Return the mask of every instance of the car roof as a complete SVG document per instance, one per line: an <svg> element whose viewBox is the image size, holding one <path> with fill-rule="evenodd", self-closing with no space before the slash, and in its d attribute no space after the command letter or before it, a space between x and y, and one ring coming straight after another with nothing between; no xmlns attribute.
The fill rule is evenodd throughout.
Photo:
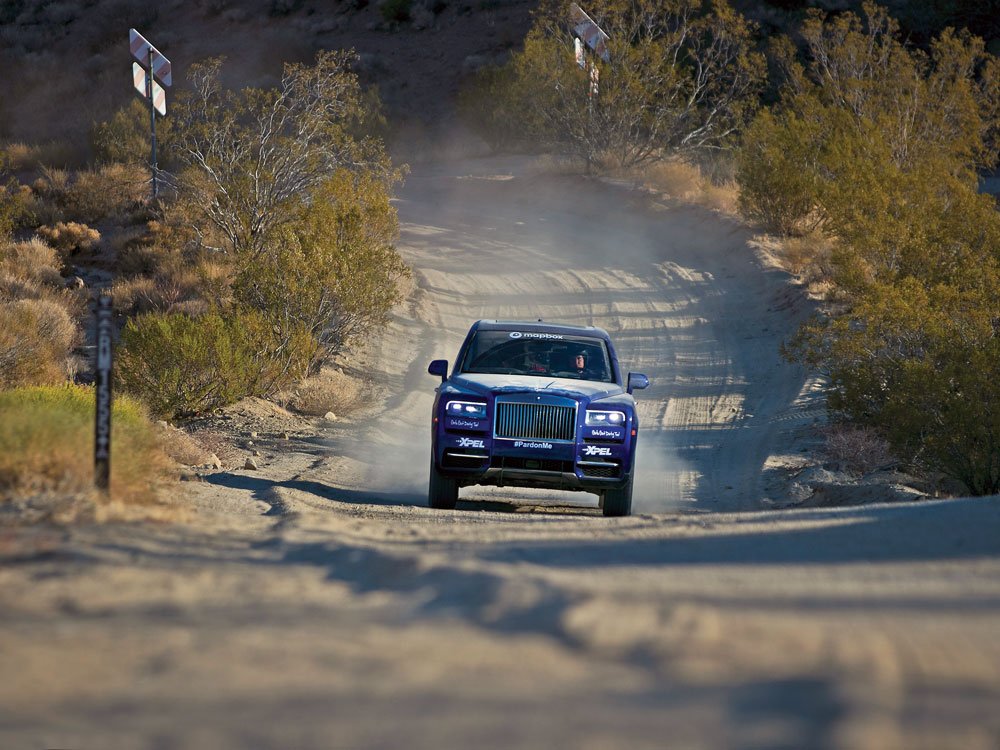
<svg viewBox="0 0 1000 750"><path fill-rule="evenodd" d="M606 341L610 341L610 335L603 329L592 326L580 326L548 322L540 320L532 321L500 320L480 320L472 325L473 330L493 330L547 333L600 338Z"/></svg>

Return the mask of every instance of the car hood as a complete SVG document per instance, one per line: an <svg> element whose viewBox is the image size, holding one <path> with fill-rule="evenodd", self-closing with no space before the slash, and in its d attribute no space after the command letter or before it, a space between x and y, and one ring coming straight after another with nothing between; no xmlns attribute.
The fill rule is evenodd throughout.
<svg viewBox="0 0 1000 750"><path fill-rule="evenodd" d="M592 401L623 393L622 387L617 384L573 379L499 374L463 374L451 377L449 384L456 389L485 396L490 394L537 393L570 397L576 399L582 398Z"/></svg>

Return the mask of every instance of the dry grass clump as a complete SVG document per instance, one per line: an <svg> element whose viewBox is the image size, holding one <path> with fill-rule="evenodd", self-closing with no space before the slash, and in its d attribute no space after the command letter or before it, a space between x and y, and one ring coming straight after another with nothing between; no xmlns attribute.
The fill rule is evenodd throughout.
<svg viewBox="0 0 1000 750"><path fill-rule="evenodd" d="M174 461L185 466L195 466L208 464L211 459L211 453L195 439L183 430L160 422L158 426L157 437L161 448L166 455Z"/></svg>
<svg viewBox="0 0 1000 750"><path fill-rule="evenodd" d="M111 292L116 309L131 315L140 314L156 311L165 312L181 300L183 293L181 287L168 277L160 276L155 277L138 276L117 281L113 284Z"/></svg>
<svg viewBox="0 0 1000 750"><path fill-rule="evenodd" d="M112 290L118 310L132 314L151 312L185 312L189 314L200 314L208 310L212 304L224 304L229 293L231 270L230 265L198 247L189 228L169 221L149 221L141 231L126 232L117 242L110 243L117 249L115 269L121 276Z"/></svg>
<svg viewBox="0 0 1000 750"><path fill-rule="evenodd" d="M891 450L888 442L884 439L872 428L845 424L834 424L825 428L826 444L825 449L828 456L844 470L863 475L881 469L891 468L898 463Z"/></svg>
<svg viewBox="0 0 1000 750"><path fill-rule="evenodd" d="M41 143L28 144L23 142L13 142L5 145L4 150L8 160L9 167L14 170L38 169L45 165L67 164L76 161L78 157L77 147L67 141L54 140Z"/></svg>
<svg viewBox="0 0 1000 750"><path fill-rule="evenodd" d="M215 263L204 261L191 265L178 256L156 257L160 267L150 275L138 275L116 281L112 288L116 309L132 315L154 312L183 312L190 315L202 314L211 308L211 303L220 301L220 280L226 277L228 270ZM154 255L157 251L151 248L150 253Z"/></svg>
<svg viewBox="0 0 1000 750"><path fill-rule="evenodd" d="M154 427L137 401L127 398L116 398L112 409L112 448L110 497L103 497L94 491L93 442L95 399L93 389L78 386L20 388L0 393L0 411L4 416L4 429L0 431L0 502L17 502L35 510L35 514L54 521L69 521L81 517L100 520L109 516L177 516L177 510L164 505L157 495L157 488L166 477L168 462L160 447Z"/></svg>
<svg viewBox="0 0 1000 750"><path fill-rule="evenodd" d="M16 279L57 287L62 285L62 277L60 273L62 262L58 253L54 248L37 238L28 241L7 243L0 245L0 274L6 274Z"/></svg>
<svg viewBox="0 0 1000 750"><path fill-rule="evenodd" d="M739 187L735 181L730 181L723 184L716 184L710 180L703 181L701 192L695 202L712 210L734 216L738 214Z"/></svg>
<svg viewBox="0 0 1000 750"><path fill-rule="evenodd" d="M0 304L0 388L10 388L32 384L56 384L68 378L67 360L79 337L79 329L65 306L43 299L23 299Z"/></svg>
<svg viewBox="0 0 1000 750"><path fill-rule="evenodd" d="M338 369L324 368L319 374L301 381L294 389L282 393L274 398L277 402L302 414L314 416L322 416L329 412L339 415L347 414L363 405L367 386L362 380L349 376Z"/></svg>
<svg viewBox="0 0 1000 750"><path fill-rule="evenodd" d="M832 274L831 260L834 247L833 241L817 230L805 235L782 238L779 254L782 263L788 270L808 283L821 282L830 278Z"/></svg>
<svg viewBox="0 0 1000 750"><path fill-rule="evenodd" d="M58 269L60 262L57 252L38 238L25 242L0 243L0 388L34 384L52 384L65 381L70 373L68 361L73 347L80 341L80 332L73 315L83 303L74 294L62 288L62 279Z"/></svg>
<svg viewBox="0 0 1000 750"><path fill-rule="evenodd" d="M138 166L122 164L109 164L93 169L88 169L71 172L59 169L43 168L42 175L31 185L37 202L33 211L43 221L50 223L70 220L95 222L110 217L124 220L142 211L144 199L148 190L145 170Z"/></svg>
<svg viewBox="0 0 1000 750"><path fill-rule="evenodd" d="M630 169L621 175L648 189L674 199L731 215L737 215L739 187L732 179L719 183L706 176L698 165L677 159L670 159Z"/></svg>
<svg viewBox="0 0 1000 750"><path fill-rule="evenodd" d="M683 201L693 201L701 193L704 180L698 167L679 160L657 162L637 169L633 175L649 188Z"/></svg>
<svg viewBox="0 0 1000 750"><path fill-rule="evenodd" d="M83 223L72 222L59 222L52 226L44 225L37 228L37 234L56 249L69 254L92 250L97 246L101 238L100 232Z"/></svg>

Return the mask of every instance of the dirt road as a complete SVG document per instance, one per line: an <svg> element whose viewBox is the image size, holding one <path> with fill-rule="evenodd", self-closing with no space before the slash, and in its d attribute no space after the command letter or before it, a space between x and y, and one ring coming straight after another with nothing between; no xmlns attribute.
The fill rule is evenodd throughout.
<svg viewBox="0 0 1000 750"><path fill-rule="evenodd" d="M273 747L698 748L999 748L1000 738L1000 503L995 499L811 510L768 510L785 486L770 468L790 463L817 408L814 383L778 357L777 344L808 311L779 274L760 265L740 227L706 211L658 205L628 190L535 173L525 163L490 160L414 170L401 197L402 249L415 269L415 291L384 339L370 342L355 367L371 375L372 406L290 443L263 433L261 471L224 471L183 487L198 516L192 525L0 531L0 747L205 748ZM470 321L480 317L535 318L602 325L612 333L626 368L647 373L655 385L641 394L643 430L635 517L604 520L591 496L500 490L465 491L457 512L424 508L429 412L435 380L424 371L430 358L453 357Z"/></svg>

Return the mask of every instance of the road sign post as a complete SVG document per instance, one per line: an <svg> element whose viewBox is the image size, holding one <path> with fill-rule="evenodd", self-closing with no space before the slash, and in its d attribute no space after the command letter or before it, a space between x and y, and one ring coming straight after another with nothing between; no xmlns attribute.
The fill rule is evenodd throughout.
<svg viewBox="0 0 1000 750"><path fill-rule="evenodd" d="M111 436L112 391L112 298L108 295L103 294L98 297L96 313L96 327L95 398L96 402L95 415L95 484L98 490L107 493L110 488Z"/></svg>
<svg viewBox="0 0 1000 750"><path fill-rule="evenodd" d="M150 102L152 195L154 202L158 197L158 181L156 123L156 113L166 114L165 92L155 79L162 81L164 86L169 87L172 83L172 67L170 61L133 28L130 32L130 52L145 68L133 63L133 83L136 90Z"/></svg>
<svg viewBox="0 0 1000 750"><path fill-rule="evenodd" d="M610 62L610 54L608 48L609 36L575 3L570 4L570 20L574 37L574 48L577 64L582 68L588 70L587 81L587 130L589 138L593 128L593 117L595 102L599 88L599 69L594 61L585 61L585 48L589 49L606 63ZM591 174L591 165L590 146L588 142L587 146L586 173Z"/></svg>

